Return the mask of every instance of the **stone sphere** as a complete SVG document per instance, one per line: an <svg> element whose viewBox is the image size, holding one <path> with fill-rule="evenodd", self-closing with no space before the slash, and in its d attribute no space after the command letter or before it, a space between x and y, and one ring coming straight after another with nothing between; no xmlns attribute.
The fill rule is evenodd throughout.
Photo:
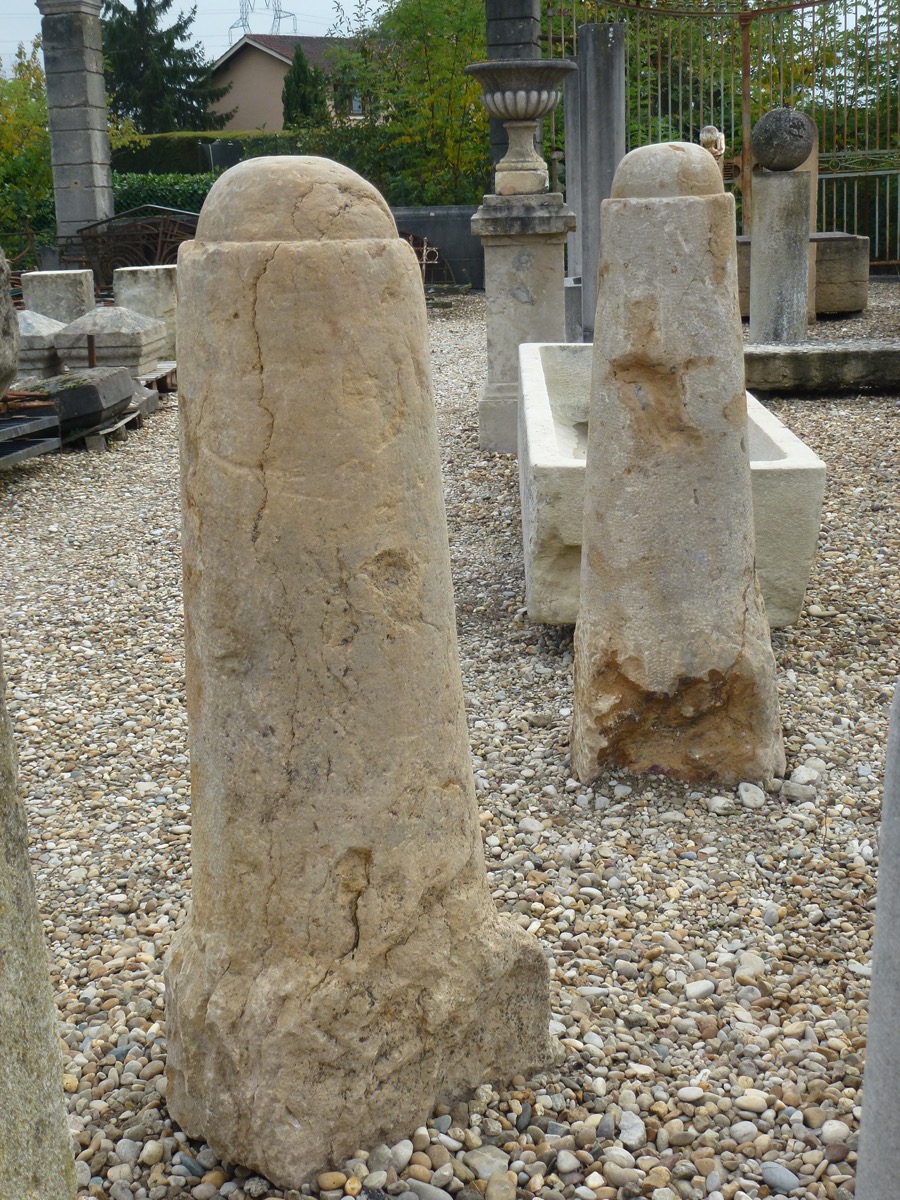
<svg viewBox="0 0 900 1200"><path fill-rule="evenodd" d="M699 145L682 141L643 146L628 153L620 162L616 170L611 191L611 198L665 198L722 194L724 187L719 167L708 151Z"/></svg>
<svg viewBox="0 0 900 1200"><path fill-rule="evenodd" d="M763 167L771 171L788 171L799 167L811 154L816 142L816 126L808 116L789 108L778 108L766 113L753 128L751 135L751 146L754 158Z"/></svg>
<svg viewBox="0 0 900 1200"><path fill-rule="evenodd" d="M335 240L350 240L360 238L391 239L397 236L396 225L387 203L374 186L350 169L320 156L274 156L248 159L229 169L215 182L202 207L195 236L198 242L281 242Z"/></svg>

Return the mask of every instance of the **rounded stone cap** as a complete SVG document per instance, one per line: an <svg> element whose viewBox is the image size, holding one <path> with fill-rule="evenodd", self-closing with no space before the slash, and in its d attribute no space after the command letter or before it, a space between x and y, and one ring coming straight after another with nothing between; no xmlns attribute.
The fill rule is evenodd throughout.
<svg viewBox="0 0 900 1200"><path fill-rule="evenodd" d="M310 156L276 156L248 159L227 170L214 184L201 209L195 238L202 242L275 242L397 238L397 229L389 207L376 188L349 168L325 158Z"/></svg>
<svg viewBox="0 0 900 1200"><path fill-rule="evenodd" d="M754 157L759 164L770 171L786 171L795 169L809 157L815 145L817 134L816 125L806 114L786 107L772 110L762 116L751 132L751 148Z"/></svg>
<svg viewBox="0 0 900 1200"><path fill-rule="evenodd" d="M616 170L611 191L611 198L664 198L721 194L725 190L718 164L707 150L693 143L670 142L639 147L624 156Z"/></svg>

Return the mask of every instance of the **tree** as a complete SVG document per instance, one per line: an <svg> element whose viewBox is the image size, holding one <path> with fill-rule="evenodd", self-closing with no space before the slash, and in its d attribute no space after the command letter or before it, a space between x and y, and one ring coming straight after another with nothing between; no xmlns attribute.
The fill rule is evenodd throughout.
<svg viewBox="0 0 900 1200"><path fill-rule="evenodd" d="M310 65L298 41L291 65L285 77L282 91L283 127L288 129L307 124L316 124L327 120L328 112L325 75L318 67Z"/></svg>
<svg viewBox="0 0 900 1200"><path fill-rule="evenodd" d="M182 129L221 129L232 114L213 114L208 111L210 105L223 98L230 89L213 87L210 81L210 65L198 47L185 45L196 14L196 6L179 15L171 26L163 29L161 22L175 0L135 0L134 11L119 0L104 0L103 41L106 83L111 115L119 119L130 119L138 131L145 134L170 132Z"/></svg>
<svg viewBox="0 0 900 1200"><path fill-rule="evenodd" d="M487 113L481 103L478 83L463 74L463 66L486 57L486 33L483 0L391 0L377 12L360 0L351 19L342 12L339 31L348 35L348 44L336 53L331 77L336 97L361 97L362 117L340 116L341 103L337 103L338 118L328 138L336 150L331 153L373 181L393 204L478 203L487 188L490 166Z"/></svg>
<svg viewBox="0 0 900 1200"><path fill-rule="evenodd" d="M11 233L20 231L27 219L32 228L45 225L50 228L54 223L52 179L44 74L39 55L40 39L36 38L28 52L23 45L18 46L9 75L0 70L0 228ZM23 246L7 244L9 254L18 251Z"/></svg>

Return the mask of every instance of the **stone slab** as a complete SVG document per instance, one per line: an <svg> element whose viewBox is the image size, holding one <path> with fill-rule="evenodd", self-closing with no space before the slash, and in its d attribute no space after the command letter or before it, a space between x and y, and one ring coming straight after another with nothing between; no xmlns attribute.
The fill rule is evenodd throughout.
<svg viewBox="0 0 900 1200"><path fill-rule="evenodd" d="M817 341L774 345L765 344L747 345L745 349L745 368L748 387L765 392L826 392L845 389L870 388L895 388L900 377L900 341L860 340L835 343Z"/></svg>
<svg viewBox="0 0 900 1200"><path fill-rule="evenodd" d="M592 348L588 345L536 344L520 346L521 402L519 464L527 604L530 619L543 623L572 624L578 619L586 445L589 410ZM797 621L815 553L825 481L825 464L780 421L748 393L748 431L758 575L771 627L783 627Z"/></svg>

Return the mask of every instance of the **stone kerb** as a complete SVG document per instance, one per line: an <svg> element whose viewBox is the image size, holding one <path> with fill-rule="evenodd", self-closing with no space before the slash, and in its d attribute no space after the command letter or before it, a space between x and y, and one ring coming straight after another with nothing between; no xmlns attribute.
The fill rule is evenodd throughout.
<svg viewBox="0 0 900 1200"><path fill-rule="evenodd" d="M251 160L223 174L204 203L195 240L180 248L178 317L188 718L192 745L193 900L167 966L168 1110L186 1132L284 1187L298 1187L325 1163L347 1157L358 1145L398 1138L442 1101L548 1061L549 977L539 944L497 914L487 890L463 705L421 279L411 248L399 239L388 208L372 186L338 164L300 156Z"/></svg>
<svg viewBox="0 0 900 1200"><path fill-rule="evenodd" d="M747 419L737 287L734 206L712 157L698 145L673 143L636 149L622 160L604 210L587 456L580 612L575 632L572 767L581 782L593 781L605 766L664 773L690 781L736 782L781 774L785 764L768 623L755 573L751 479L745 440Z"/></svg>
<svg viewBox="0 0 900 1200"><path fill-rule="evenodd" d="M23 300L26 308L67 325L95 308L95 285L92 270L34 271L22 273L22 284Z"/></svg>
<svg viewBox="0 0 900 1200"><path fill-rule="evenodd" d="M118 268L113 273L113 290L116 304L145 316L162 321L166 328L166 338L161 357L175 359L175 326L177 299L176 289L177 269L175 265L152 266Z"/></svg>
<svg viewBox="0 0 900 1200"><path fill-rule="evenodd" d="M537 344L520 346L520 406L519 471L524 553L526 602L530 619L544 623L574 624L578 616L592 349L589 345ZM750 462L757 572L770 627L782 627L797 622L815 555L825 483L825 464L773 414L747 392L747 439Z"/></svg>

